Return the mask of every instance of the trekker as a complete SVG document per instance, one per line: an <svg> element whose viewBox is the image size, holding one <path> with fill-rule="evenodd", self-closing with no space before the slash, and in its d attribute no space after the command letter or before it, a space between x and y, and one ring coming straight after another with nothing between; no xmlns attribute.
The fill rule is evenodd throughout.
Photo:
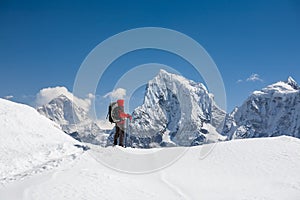
<svg viewBox="0 0 300 200"><path fill-rule="evenodd" d="M120 146L124 147L124 143L123 145L124 140L124 136L125 122L126 118L132 119L132 116L124 112L124 101L123 99L119 99L118 101L117 99L118 108L119 106L118 113L118 119L119 117L120 121L116 122L115 130L116 130L114 137L114 145L117 145L119 139L119 146Z"/></svg>

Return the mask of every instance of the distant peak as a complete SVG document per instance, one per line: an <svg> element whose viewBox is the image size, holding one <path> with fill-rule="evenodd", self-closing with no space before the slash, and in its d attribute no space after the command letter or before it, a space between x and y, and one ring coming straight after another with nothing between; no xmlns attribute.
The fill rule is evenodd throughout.
<svg viewBox="0 0 300 200"><path fill-rule="evenodd" d="M289 76L287 80L287 84L289 84L293 89L298 90L300 89L300 87L296 81L290 76Z"/></svg>

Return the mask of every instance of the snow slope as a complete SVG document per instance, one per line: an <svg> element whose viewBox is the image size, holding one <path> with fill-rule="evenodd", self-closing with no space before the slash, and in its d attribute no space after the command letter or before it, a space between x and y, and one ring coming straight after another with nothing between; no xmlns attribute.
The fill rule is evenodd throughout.
<svg viewBox="0 0 300 200"><path fill-rule="evenodd" d="M251 96L244 102L242 106L238 107L227 117L223 134L228 136L229 139L260 137L270 137L274 136L287 135L300 138L300 88L296 82L290 76L286 82L278 82L268 86L259 91L253 92Z"/></svg>
<svg viewBox="0 0 300 200"><path fill-rule="evenodd" d="M44 169L56 166L63 157L68 157L77 153L81 150L73 146L80 143L76 141L59 129L56 124L38 113L35 109L25 105L12 102L4 99L0 99L0 184L24 177L26 173L37 173Z"/></svg>
<svg viewBox="0 0 300 200"><path fill-rule="evenodd" d="M192 147L188 147L184 155L169 167L153 173L137 175L119 172L106 167L95 159L103 156L118 157L123 150L129 153L151 153L152 149L122 149L109 147L107 148L95 147L73 160L54 169L41 174L0 186L0 199L22 199L26 200L69 199L75 200L80 199L98 200L103 199L147 199L182 199L237 200L245 199L250 200L298 200L300 196L300 140L292 137L282 136L282 137L236 140L218 143L214 146L210 144ZM130 156L126 157L128 166L132 165ZM184 147L168 148L171 152ZM207 156L201 153L213 148Z"/></svg>

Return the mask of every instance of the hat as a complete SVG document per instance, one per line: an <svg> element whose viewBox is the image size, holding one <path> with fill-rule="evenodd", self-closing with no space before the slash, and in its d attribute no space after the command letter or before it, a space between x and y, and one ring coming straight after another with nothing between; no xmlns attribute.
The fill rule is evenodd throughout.
<svg viewBox="0 0 300 200"><path fill-rule="evenodd" d="M118 107L119 106L125 107L124 106L124 99L121 99L117 100Z"/></svg>

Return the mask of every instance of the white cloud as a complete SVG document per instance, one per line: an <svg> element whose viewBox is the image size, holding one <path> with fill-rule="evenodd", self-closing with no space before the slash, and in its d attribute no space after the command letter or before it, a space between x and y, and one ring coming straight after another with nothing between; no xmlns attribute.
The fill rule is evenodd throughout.
<svg viewBox="0 0 300 200"><path fill-rule="evenodd" d="M241 79L240 79L236 81L236 83L240 83L244 81Z"/></svg>
<svg viewBox="0 0 300 200"><path fill-rule="evenodd" d="M88 94L87 97L88 98L82 99L75 96L70 92L69 92L67 88L57 86L59 87L52 87L42 89L37 93L35 102L36 106L41 106L48 103L53 99L56 98L61 95L65 95L67 98L71 99L74 103L87 111L89 111L91 104L92 99L94 99L94 95L92 94Z"/></svg>
<svg viewBox="0 0 300 200"><path fill-rule="evenodd" d="M96 96L93 94L89 93L87 96L88 99L95 99Z"/></svg>
<svg viewBox="0 0 300 200"><path fill-rule="evenodd" d="M118 88L114 90L113 91L108 93L105 95L104 94L104 98L111 97L109 98L116 99L124 99L126 95L126 90L122 88Z"/></svg>
<svg viewBox="0 0 300 200"><path fill-rule="evenodd" d="M258 74L253 74L245 80L248 82L250 81L253 82L258 81L263 82L263 81Z"/></svg>
<svg viewBox="0 0 300 200"><path fill-rule="evenodd" d="M15 96L9 95L7 96L3 96L5 97L3 98L8 100L13 98Z"/></svg>

